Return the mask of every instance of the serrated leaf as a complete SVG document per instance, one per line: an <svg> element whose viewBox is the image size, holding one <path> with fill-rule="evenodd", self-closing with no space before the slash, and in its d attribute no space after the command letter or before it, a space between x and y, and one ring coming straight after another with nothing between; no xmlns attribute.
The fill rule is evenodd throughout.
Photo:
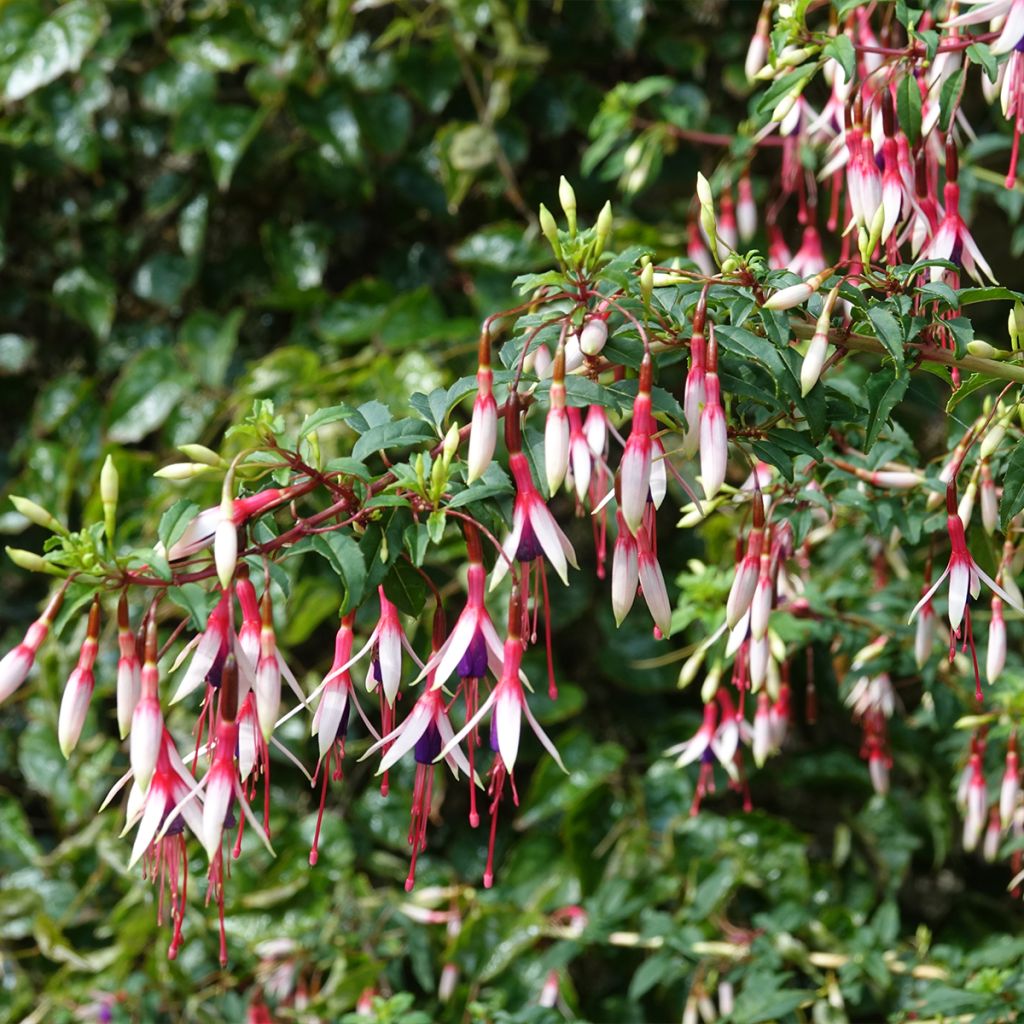
<svg viewBox="0 0 1024 1024"><path fill-rule="evenodd" d="M883 306L872 306L867 312L876 336L896 362L898 366L902 366L904 361L904 354L903 347L904 337L903 330L898 319L890 310Z"/></svg>
<svg viewBox="0 0 1024 1024"><path fill-rule="evenodd" d="M869 407L869 414L866 426L865 451L869 451L876 441L881 430L888 420L893 409L902 399L909 384L909 376L902 367L891 377L885 372L874 374L867 381L866 390Z"/></svg>
<svg viewBox="0 0 1024 1024"><path fill-rule="evenodd" d="M967 397L992 384L1004 384L1002 380L979 372L971 375L951 396L946 405L946 413L951 412Z"/></svg>
<svg viewBox="0 0 1024 1024"><path fill-rule="evenodd" d="M847 83L852 83L856 76L856 57L853 45L849 37L844 34L836 34L824 48L824 54L836 60L842 66Z"/></svg>
<svg viewBox="0 0 1024 1024"><path fill-rule="evenodd" d="M158 537L164 548L168 552L181 537L189 524L200 511L199 505L187 499L180 499L162 514L158 527Z"/></svg>
<svg viewBox="0 0 1024 1024"><path fill-rule="evenodd" d="M435 439L435 432L421 422L410 420L404 420L371 427L357 440L351 455L359 461L374 453L397 447L403 447Z"/></svg>
<svg viewBox="0 0 1024 1024"><path fill-rule="evenodd" d="M354 415L355 410L346 404L342 404L320 409L306 417L299 432L299 437L303 438L327 425L341 421L346 421Z"/></svg>
<svg viewBox="0 0 1024 1024"><path fill-rule="evenodd" d="M1014 448L1006 465L1003 476L1003 491L999 508L1001 529L1005 532L1011 519L1024 509L1024 441L1020 441Z"/></svg>
<svg viewBox="0 0 1024 1024"><path fill-rule="evenodd" d="M363 599L367 575L367 568L364 553L359 544L353 537L340 531L315 535L312 544L312 549L326 559L342 583L344 590L339 611L343 614L358 606Z"/></svg>
<svg viewBox="0 0 1024 1024"><path fill-rule="evenodd" d="M902 78L897 90L897 113L899 124L903 129L911 145L915 145L920 137L922 124L922 103L920 89L916 78L912 75L907 75Z"/></svg>

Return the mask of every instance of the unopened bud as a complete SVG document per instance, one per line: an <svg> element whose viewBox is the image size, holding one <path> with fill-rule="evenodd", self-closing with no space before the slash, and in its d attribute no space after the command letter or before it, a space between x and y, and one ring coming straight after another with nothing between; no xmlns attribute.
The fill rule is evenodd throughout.
<svg viewBox="0 0 1024 1024"><path fill-rule="evenodd" d="M539 222L541 230L551 247L557 260L563 262L563 253L558 235L558 231L556 223L552 215L545 205L541 204L539 208Z"/></svg>
<svg viewBox="0 0 1024 1024"><path fill-rule="evenodd" d="M967 352L971 355L980 358L996 360L1003 358L1005 353L986 342L981 340L973 340L967 343Z"/></svg>
<svg viewBox="0 0 1024 1024"><path fill-rule="evenodd" d="M105 532L108 542L112 543L115 530L116 516L119 488L119 475L111 455L108 454L102 466L100 477L100 492L104 515Z"/></svg>
<svg viewBox="0 0 1024 1024"><path fill-rule="evenodd" d="M5 550L8 556L15 565L27 571L45 573L53 575L64 575L59 569L34 552L10 547L6 547Z"/></svg>
<svg viewBox="0 0 1024 1024"><path fill-rule="evenodd" d="M610 236L613 218L612 209L610 201L606 201L598 215L596 223L594 257L599 256L603 250Z"/></svg>
<svg viewBox="0 0 1024 1024"><path fill-rule="evenodd" d="M640 277L640 285L642 301L649 307L651 300L653 288L654 270L653 264L649 263L643 267Z"/></svg>
<svg viewBox="0 0 1024 1024"><path fill-rule="evenodd" d="M212 467L222 467L226 465L225 460L216 452L201 444L190 443L176 446L185 456L194 462L203 463Z"/></svg>
<svg viewBox="0 0 1024 1024"><path fill-rule="evenodd" d="M27 498L12 495L10 499L16 510L23 516L35 524L56 533L65 535L68 531L51 513L35 502Z"/></svg>
<svg viewBox="0 0 1024 1024"><path fill-rule="evenodd" d="M453 424L445 436L442 453L444 459L446 463L450 463L454 457L458 450L460 441L460 431L458 426Z"/></svg>
<svg viewBox="0 0 1024 1024"><path fill-rule="evenodd" d="M570 235L575 236L577 227L576 213L577 209L575 193L571 185L565 177L561 175L558 190L559 200L566 217Z"/></svg>
<svg viewBox="0 0 1024 1024"><path fill-rule="evenodd" d="M1024 334L1024 305L1020 300L1016 300L1009 314L1008 323L1009 334L1013 350L1017 350L1020 346L1021 335Z"/></svg>
<svg viewBox="0 0 1024 1024"><path fill-rule="evenodd" d="M237 527L233 519L234 504L230 494L224 494L221 505L221 516L215 531L214 544L214 559L219 581L225 590L230 586L236 568L238 552L237 535Z"/></svg>
<svg viewBox="0 0 1024 1024"><path fill-rule="evenodd" d="M154 473L154 477L174 481L186 481L212 471L214 467L199 463L173 463L158 470Z"/></svg>

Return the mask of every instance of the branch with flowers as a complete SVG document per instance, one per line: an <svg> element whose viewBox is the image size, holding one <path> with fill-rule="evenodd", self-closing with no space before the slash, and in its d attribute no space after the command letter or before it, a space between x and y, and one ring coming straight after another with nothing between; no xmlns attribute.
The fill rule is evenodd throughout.
<svg viewBox="0 0 1024 1024"><path fill-rule="evenodd" d="M135 546L118 520L119 467L108 459L100 478L102 517L74 531L28 498L13 498L17 512L52 534L41 552L7 549L19 567L61 579L37 621L0 664L0 701L16 700L58 615L86 618L80 658L64 689L57 728L61 753L72 756L87 722L105 616L117 624L116 729L127 745L127 768L107 800L127 789L125 831L136 830L129 856L167 891L173 958L183 944L189 843L205 851L226 964L225 886L248 831L273 853L269 779L273 755L294 761L319 790L320 811L308 859L318 863L323 816L345 766L351 725L376 763L383 795L400 760L414 761L406 889L413 888L444 772L469 787L469 823L488 832L483 886L501 880L495 840L503 808L519 802L516 769L524 734L567 770L537 708L558 698L551 586L570 585L581 563L605 579L616 624L638 615L681 665L680 687L700 683L703 724L665 753L697 774L691 814L721 782L749 805L749 774L783 751L797 707L813 722L817 701L813 649L825 650L837 665L872 787L884 795L891 781L890 721L900 708L893 677L924 672L967 701L962 843L995 860L1007 835L1018 887L1024 831L1016 735L1024 705L1003 679L1009 626L1024 607L1016 577L1024 557L1022 294L998 285L961 212L960 153L969 128L959 107L970 78L1002 79L1003 105L1015 131L1009 175L1015 182L1022 82L1020 5L991 3L948 18L887 19L881 44L866 6L765 3L746 65L750 79L766 83L743 141L697 179L685 254L611 248L615 223L609 204L585 227L570 183L558 184L559 218L542 205L537 222L552 251L551 268L516 280L524 302L483 322L475 374L409 400L414 415L398 416L378 401L318 409L300 423L265 400L226 431L217 450L194 443L156 476L172 485L218 481L221 500L205 509L188 497L169 503L147 546ZM277 640L294 566L322 559L337 579L338 626L331 669L312 687ZM660 552L674 519L729 555L716 600L698 599L708 567L664 565ZM942 455L927 456L911 432L915 375L944 390L947 430ZM968 310L981 301L1007 304L1009 347L976 338ZM627 173L636 174L659 131L641 120L642 133L622 156ZM758 203L748 170L755 156L777 168L771 194ZM309 749L289 749L280 727L297 716L309 727ZM946 599L948 657L935 658L940 600ZM791 211L802 240L793 254L783 238L783 211ZM543 652L544 683L524 672L524 652ZM981 19L1007 15L998 33L964 34ZM996 799L988 779L996 751L1002 757ZM187 745L176 704L195 720ZM806 97L819 85L826 104L817 112ZM870 573L873 592L846 585ZM682 130L681 141L721 141Z"/></svg>

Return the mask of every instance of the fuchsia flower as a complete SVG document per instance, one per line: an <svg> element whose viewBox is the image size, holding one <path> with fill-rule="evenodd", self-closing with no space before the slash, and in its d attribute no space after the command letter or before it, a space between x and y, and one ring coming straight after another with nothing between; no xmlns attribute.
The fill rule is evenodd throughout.
<svg viewBox="0 0 1024 1024"><path fill-rule="evenodd" d="M1024 608L989 576L974 560L968 549L962 521L957 513L954 496L952 508L947 517L947 525L951 548L951 555L947 566L914 608L910 617L911 623L944 582L949 577L949 597L948 614L951 628L954 634L959 635L961 624L968 613L968 597L977 598L982 580L1001 600L1024 613Z"/></svg>
<svg viewBox="0 0 1024 1024"><path fill-rule="evenodd" d="M23 641L6 654L0 661L0 704L4 701L23 683L31 669L40 646L46 637L63 601L68 584L66 582L58 592L51 597L43 613L28 629Z"/></svg>
<svg viewBox="0 0 1024 1024"><path fill-rule="evenodd" d="M1015 733L1010 738L1007 749L1004 772L1001 782L998 808L1001 825L1004 830L1010 827L1017 807L1020 793L1020 768L1016 737Z"/></svg>
<svg viewBox="0 0 1024 1024"><path fill-rule="evenodd" d="M75 747L82 731L95 683L93 670L98 651L100 607L98 597L93 600L89 615L86 636L81 648L78 661L67 682L63 693L58 720L58 740L62 754L67 758Z"/></svg>
<svg viewBox="0 0 1024 1024"><path fill-rule="evenodd" d="M739 238L746 243L752 239L757 230L757 208L753 193L749 170L745 169L741 175L738 185L739 198L736 209Z"/></svg>
<svg viewBox="0 0 1024 1024"><path fill-rule="evenodd" d="M277 719L281 701L281 666L276 646L276 640L273 625L269 580L263 596L262 605L260 642L260 653L255 676L255 693L257 718L264 740L269 741Z"/></svg>
<svg viewBox="0 0 1024 1024"><path fill-rule="evenodd" d="M971 9L940 24L943 28L958 28L993 21L998 18L1004 18L998 39L989 47L992 54L998 56L1014 50L1024 36L1024 0L960 0L964 4L969 5Z"/></svg>
<svg viewBox="0 0 1024 1024"><path fill-rule="evenodd" d="M646 527L641 526L637 536L638 562L638 576L641 590L658 632L665 638L671 633L672 612L662 572L655 553L650 535Z"/></svg>
<svg viewBox="0 0 1024 1024"><path fill-rule="evenodd" d="M990 622L986 655L986 679L990 685L994 684L1002 673L1006 659L1006 628L1002 610L1002 599L994 594L992 601L992 612Z"/></svg>
<svg viewBox="0 0 1024 1024"><path fill-rule="evenodd" d="M516 485L512 530L502 545L503 556L498 558L491 576L490 589L494 590L507 573L513 558L527 564L543 556L547 558L563 583L568 584L567 565L578 568L574 549L558 525L533 482L527 460L521 449L518 401L510 395L510 407L506 417L506 440L509 451L509 467Z"/></svg>
<svg viewBox="0 0 1024 1024"><path fill-rule="evenodd" d="M593 463L596 457L587 438L579 408L569 406L567 410L570 430L569 451L569 461L573 488L579 503L583 503L588 499L592 475Z"/></svg>
<svg viewBox="0 0 1024 1024"><path fill-rule="evenodd" d="M493 798L491 806L491 825L488 857L483 882L488 889L493 883L493 861L499 805L506 779L512 779L514 801L518 803L514 781L514 767L517 759L523 714L540 742L562 770L566 770L557 749L537 721L526 700L521 679L523 645L520 631L522 608L518 594L513 592L509 603L508 634L505 643L501 675L494 689L458 733L442 747L436 759L446 758L458 744L475 730L485 715L492 711L490 743L497 756L491 775L490 793Z"/></svg>
<svg viewBox="0 0 1024 1024"><path fill-rule="evenodd" d="M212 545L219 525L223 518L221 504L201 511L193 518L181 536L165 554L169 562L180 561ZM295 497L296 488L277 489L273 488L258 492L250 496L233 499L230 516L236 528L251 518ZM162 551L162 545L158 544L157 550Z"/></svg>
<svg viewBox="0 0 1024 1024"><path fill-rule="evenodd" d="M484 600L485 571L482 560L482 550L477 529L467 524L466 532L468 565L467 576L467 603L457 620L455 626L443 644L432 654L415 682L432 673L434 687L442 687L455 671L461 679L484 679L489 668L497 677L501 671L502 645Z"/></svg>
<svg viewBox="0 0 1024 1024"><path fill-rule="evenodd" d="M958 171L958 153L951 138L947 143L946 154L946 165L947 181L944 187L945 212L939 225L938 229L924 253L926 259L948 260L963 267L976 282L983 285L985 276L993 283L997 280L959 213L960 191L957 181ZM932 267L931 274L933 280L941 279L943 272L941 267Z"/></svg>
<svg viewBox="0 0 1024 1024"><path fill-rule="evenodd" d="M405 884L407 892L414 887L417 855L426 848L426 831L431 809L435 762L443 757L457 780L461 769L470 779L470 786L474 785L472 768L457 743L453 743L454 731L449 720L442 695L432 675L428 675L427 686L410 713L394 730L374 743L367 751L363 759L384 746L385 752L376 774L384 773L409 751L414 750L416 769L409 836L409 843L412 848L410 868ZM435 622L435 631L444 633L440 614Z"/></svg>
<svg viewBox="0 0 1024 1024"><path fill-rule="evenodd" d="M639 582L638 546L636 540L627 528L620 509L616 511L617 534L613 552L611 587L612 606L617 626L621 624L631 608L635 599Z"/></svg>
<svg viewBox="0 0 1024 1024"><path fill-rule="evenodd" d="M213 686L219 685L221 671L230 646L231 630L231 589L223 591L208 619L205 630L185 647L172 666L172 673L190 649L195 649L192 659L171 700L173 706L206 682Z"/></svg>
<svg viewBox="0 0 1024 1024"><path fill-rule="evenodd" d="M556 352L550 391L550 404L545 427L545 472L549 495L554 496L563 483L569 464L570 429L566 406L565 369L565 347L560 344Z"/></svg>

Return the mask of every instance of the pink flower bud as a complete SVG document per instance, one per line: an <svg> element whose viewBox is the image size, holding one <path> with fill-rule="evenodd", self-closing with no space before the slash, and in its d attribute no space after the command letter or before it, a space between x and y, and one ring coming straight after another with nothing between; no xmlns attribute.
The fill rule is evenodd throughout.
<svg viewBox="0 0 1024 1024"><path fill-rule="evenodd" d="M653 619L662 635L667 637L671 632L672 613L662 572L651 545L646 529L641 527L637 536L638 552L638 574L643 596Z"/></svg>
<svg viewBox="0 0 1024 1024"><path fill-rule="evenodd" d="M1016 749L1016 739L1012 737L1007 752L1005 768L1001 783L999 802L999 817L1004 829L1009 827L1012 822L1018 803L1020 791L1020 780L1019 759Z"/></svg>
<svg viewBox="0 0 1024 1024"><path fill-rule="evenodd" d="M757 209L753 194L749 173L744 173L740 178L738 186L739 200L737 204L737 222L740 239L745 242L749 242L755 234L757 227Z"/></svg>
<svg viewBox="0 0 1024 1024"><path fill-rule="evenodd" d="M795 307L807 301L816 289L807 282L799 282L776 291L764 304L764 308L772 310L784 311Z"/></svg>
<svg viewBox="0 0 1024 1024"><path fill-rule="evenodd" d="M738 567L727 599L726 620L729 629L733 629L745 613L749 610L758 582L761 558L764 541L764 529L756 527L751 530L745 553Z"/></svg>
<svg viewBox="0 0 1024 1024"><path fill-rule="evenodd" d="M634 404L632 426L620 466L620 506L624 520L631 533L636 535L644 515L650 489L652 453L651 435L653 428L650 393L651 369L647 356L641 371L640 386Z"/></svg>
<svg viewBox="0 0 1024 1024"><path fill-rule="evenodd" d="M616 514L618 533L614 547L611 580L612 606L617 625L620 625L632 606L636 595L639 577L637 543L625 523L620 510Z"/></svg>
<svg viewBox="0 0 1024 1024"><path fill-rule="evenodd" d="M1002 610L1003 602L999 597L994 595L992 599L992 614L989 627L986 657L986 677L989 684L994 684L1001 675L1006 662L1007 644L1006 629Z"/></svg>
<svg viewBox="0 0 1024 1024"><path fill-rule="evenodd" d="M753 758L758 768L762 767L772 752L773 747L770 710L770 700L766 691L762 690L758 696L758 704L754 719L752 747Z"/></svg>
<svg viewBox="0 0 1024 1024"><path fill-rule="evenodd" d="M828 332L816 331L811 340L805 353L801 366L801 392L804 397L814 388L818 381L827 356L828 346Z"/></svg>
<svg viewBox="0 0 1024 1024"><path fill-rule="evenodd" d="M963 824L962 844L966 852L971 852L976 848L982 836L987 816L987 798L984 775L981 766L980 755L972 755L972 762L966 797L966 805Z"/></svg>
<svg viewBox="0 0 1024 1024"><path fill-rule="evenodd" d="M98 599L94 599L89 616L86 637L82 646L77 664L66 684L61 703L58 720L58 740L62 754L67 758L76 746L82 730L94 687L94 666L98 650L99 618L100 609Z"/></svg>
<svg viewBox="0 0 1024 1024"><path fill-rule="evenodd" d="M997 859L1000 845L1001 835L999 812L997 808L993 806L990 811L987 825L985 832L982 851L985 862L994 863Z"/></svg>
<svg viewBox="0 0 1024 1024"><path fill-rule="evenodd" d="M705 378L706 401L700 417L700 452L701 480L706 497L710 500L715 497L725 480L728 455L728 443L727 428L724 411L721 403L719 379L716 371L707 371Z"/></svg>
<svg viewBox="0 0 1024 1024"><path fill-rule="evenodd" d="M552 405L547 414L545 430L545 472L549 493L554 496L564 481L569 464L570 444L570 429L565 407Z"/></svg>
<svg viewBox="0 0 1024 1024"><path fill-rule="evenodd" d="M50 600L42 615L29 628L22 642L6 654L0 661L0 703L6 700L26 679L34 661L39 648L45 638L62 603L66 587L65 585Z"/></svg>
<svg viewBox="0 0 1024 1024"><path fill-rule="evenodd" d="M260 656L257 668L255 685L256 709L259 723L264 739L269 741L278 716L281 700L281 670L276 647L276 640L273 627L269 585L264 593L262 604L262 622L260 638Z"/></svg>
<svg viewBox="0 0 1024 1024"><path fill-rule="evenodd" d="M140 697L141 687L141 668L137 655L135 638L130 626L126 596L122 595L118 607L118 641L120 655L117 668L116 691L117 717L120 737L124 739L129 733L133 714Z"/></svg>

